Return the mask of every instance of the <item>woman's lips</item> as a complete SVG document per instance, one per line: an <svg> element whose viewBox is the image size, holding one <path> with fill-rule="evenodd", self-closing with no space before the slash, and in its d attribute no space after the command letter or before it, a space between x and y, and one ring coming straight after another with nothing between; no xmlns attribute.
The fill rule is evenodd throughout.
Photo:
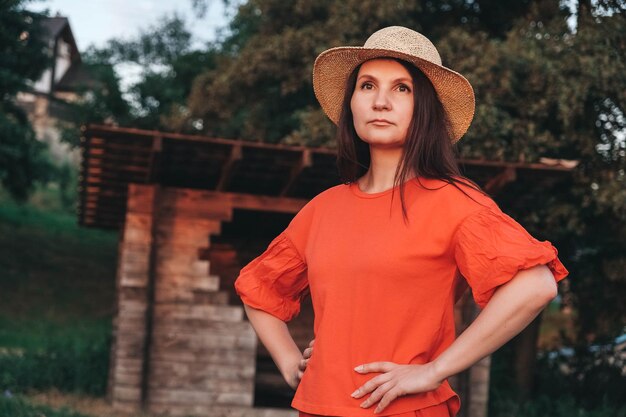
<svg viewBox="0 0 626 417"><path fill-rule="evenodd" d="M392 123L387 121L383 121L375 120L371 122L370 123L376 126L388 126L392 125Z"/></svg>

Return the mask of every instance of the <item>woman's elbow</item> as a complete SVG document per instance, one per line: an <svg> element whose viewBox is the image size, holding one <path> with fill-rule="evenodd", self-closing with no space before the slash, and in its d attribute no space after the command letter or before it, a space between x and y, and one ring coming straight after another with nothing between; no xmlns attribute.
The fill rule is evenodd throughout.
<svg viewBox="0 0 626 417"><path fill-rule="evenodd" d="M533 268L536 274L536 294L538 302L541 302L544 306L550 303L558 294L558 287L554 276L550 269L545 265L539 265Z"/></svg>
<svg viewBox="0 0 626 417"><path fill-rule="evenodd" d="M511 285L511 288L515 288L512 293L516 293L518 298L523 297L525 306L532 308L533 310L545 308L556 296L558 292L556 281L550 269L545 265L538 265L527 269L520 270L514 278L510 282L504 285Z"/></svg>

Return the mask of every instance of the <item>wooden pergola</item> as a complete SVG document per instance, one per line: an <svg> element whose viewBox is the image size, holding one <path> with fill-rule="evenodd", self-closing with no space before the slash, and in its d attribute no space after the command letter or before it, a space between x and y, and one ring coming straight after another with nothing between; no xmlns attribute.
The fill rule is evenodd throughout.
<svg viewBox="0 0 626 417"><path fill-rule="evenodd" d="M255 391L290 390L274 369L264 373L260 365L268 361L269 355L257 341L256 335L244 316L242 305L234 291L233 284L240 268L279 232L310 198L340 182L335 165L335 150L281 145L97 125L82 127L79 220L82 226L120 230L117 277L117 304L109 374L109 397L117 409L131 411L144 410L172 415L251 416L255 415L296 416L294 411L255 397ZM533 164L461 160L465 173L494 196L509 183L523 179L539 185L562 181L575 164L547 159L543 163ZM462 417L485 417L488 396L489 357L450 380L451 385L463 397ZM309 300L302 305L301 314L288 325L297 343L303 350L312 337L313 311ZM478 312L471 297L466 294L456 305L457 334L469 325ZM248 238L251 234L257 238L257 249L248 249L225 242L228 237Z"/></svg>

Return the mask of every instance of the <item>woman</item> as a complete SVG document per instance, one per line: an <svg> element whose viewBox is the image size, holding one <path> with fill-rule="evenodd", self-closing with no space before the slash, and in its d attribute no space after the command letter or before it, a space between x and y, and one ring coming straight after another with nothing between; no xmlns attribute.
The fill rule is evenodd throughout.
<svg viewBox="0 0 626 417"><path fill-rule="evenodd" d="M474 183L462 177L454 160L453 145L466 132L474 113L474 92L465 77L441 65L439 55L429 39L407 28L395 26L374 32L362 47L334 47L317 56L313 72L314 91L324 111L338 126L338 168L345 183L329 188L307 203L261 255L244 267L234 284L251 323L289 385L296 390L292 405L302 416L323 415L352 417L378 415L447 417L457 415L461 401L446 380L496 350L527 326L557 293L556 283L568 274L551 242L536 240ZM315 315L313 344L302 354L291 337L285 324L299 313L300 301L310 292ZM454 305L465 282L472 288L473 297L483 311L455 341ZM400 200L392 198L399 190Z"/></svg>

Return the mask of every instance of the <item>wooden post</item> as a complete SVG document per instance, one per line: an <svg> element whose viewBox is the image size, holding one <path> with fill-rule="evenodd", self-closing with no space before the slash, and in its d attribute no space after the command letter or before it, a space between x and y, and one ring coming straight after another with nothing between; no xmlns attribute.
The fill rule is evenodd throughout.
<svg viewBox="0 0 626 417"><path fill-rule="evenodd" d="M461 398L461 409L457 417L485 417L487 414L487 410L489 395L489 382L491 359L490 355L479 361L471 367L450 378L450 383L453 389L458 393ZM470 291L466 291L457 303L455 307L455 320L458 337L474 320L478 316L479 312L478 308L473 299Z"/></svg>
<svg viewBox="0 0 626 417"><path fill-rule="evenodd" d="M117 291L117 313L114 321L108 389L108 396L116 410L135 412L142 408L142 391L144 367L144 352L147 341L147 314L149 301L150 261L153 239L152 232L155 190L155 186L147 185L129 184L126 216L121 239L119 245L119 255L116 281Z"/></svg>
<svg viewBox="0 0 626 417"><path fill-rule="evenodd" d="M109 397L117 410L135 412L143 410L175 416L191 415L234 416L295 416L295 411L253 407L257 348L257 337L249 322L245 319L242 305L229 305L228 291L220 290L220 278L210 272L210 262L203 254L210 245L210 236L220 233L222 221L231 221L233 206L241 205L265 208L265 200L254 197L233 198L231 194L187 189L175 189L152 185L129 184L126 218L120 243L117 277L117 315L114 321L114 332L109 379Z"/></svg>

